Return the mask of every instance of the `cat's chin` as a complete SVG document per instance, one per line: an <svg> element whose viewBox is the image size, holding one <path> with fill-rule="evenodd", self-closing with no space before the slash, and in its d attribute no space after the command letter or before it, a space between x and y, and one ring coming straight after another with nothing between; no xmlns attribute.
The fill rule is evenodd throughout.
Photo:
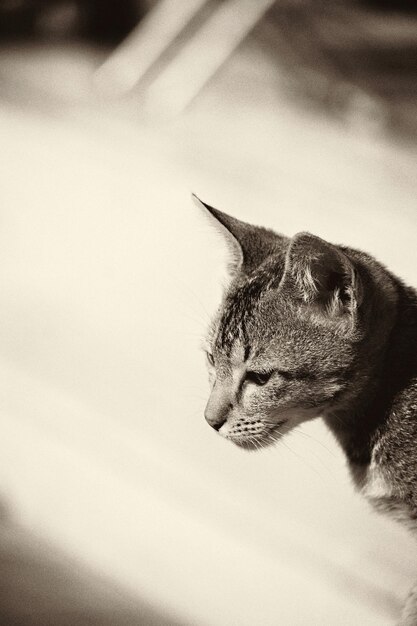
<svg viewBox="0 0 417 626"><path fill-rule="evenodd" d="M280 430L287 421L288 420L283 420L276 423L273 428L272 428L262 436L256 438L252 437L247 439L229 437L227 438L237 446L248 451L257 451L274 445L284 434L281 430Z"/></svg>
<svg viewBox="0 0 417 626"><path fill-rule="evenodd" d="M230 441L238 447L247 451L256 451L264 447L268 444L265 444L260 441L252 442L254 441L246 441L230 439Z"/></svg>
<svg viewBox="0 0 417 626"><path fill-rule="evenodd" d="M238 440L230 439L230 441L240 448L249 451L258 451L265 448L272 446L278 439L261 439L253 441Z"/></svg>

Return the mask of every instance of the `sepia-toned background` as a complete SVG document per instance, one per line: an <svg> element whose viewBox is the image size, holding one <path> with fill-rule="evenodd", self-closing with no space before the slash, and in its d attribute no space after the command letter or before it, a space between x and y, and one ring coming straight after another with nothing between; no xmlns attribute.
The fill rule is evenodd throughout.
<svg viewBox="0 0 417 626"><path fill-rule="evenodd" d="M307 424L273 449L248 454L220 438L205 423L203 413L208 390L201 340L226 283L224 242L191 202L191 192L237 217L290 235L306 229L327 239L368 250L411 284L417 285L416 254L417 14L413 2L288 0L173 0L116 2L4 0L0 4L0 384L1 412L0 468L0 623L8 626L393 626L402 602L417 573L417 548L403 529L375 514L353 489L340 450L319 421Z"/></svg>

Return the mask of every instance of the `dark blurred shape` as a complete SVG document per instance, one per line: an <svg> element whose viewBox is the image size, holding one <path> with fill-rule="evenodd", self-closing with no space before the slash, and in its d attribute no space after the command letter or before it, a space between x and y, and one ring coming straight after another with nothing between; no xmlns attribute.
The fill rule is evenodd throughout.
<svg viewBox="0 0 417 626"><path fill-rule="evenodd" d="M364 6L368 5L376 9L379 9L383 11L396 12L406 12L413 13L417 12L417 2L414 0L359 0Z"/></svg>
<svg viewBox="0 0 417 626"><path fill-rule="evenodd" d="M0 517L0 626L182 626L176 618L151 605L140 597L131 597L115 585L111 579L111 571L108 579L98 576L82 566L56 551L49 546L20 528L9 519L6 524ZM0 509L7 510L0 499Z"/></svg>
<svg viewBox="0 0 417 626"><path fill-rule="evenodd" d="M290 85L288 93L331 114L363 127L383 129L408 137L417 134L417 2L392 0L342 0L331 2L320 0L299 0L295 2L282 3L276 2L256 31L258 38L276 59L279 65L287 74Z"/></svg>
<svg viewBox="0 0 417 626"><path fill-rule="evenodd" d="M143 16L145 11L137 1L127 0L120 2L120 0L101 0L98 2L95 0L90 0L81 3L86 14L85 21L85 35L93 40L111 43L116 43L122 40L137 24Z"/></svg>
<svg viewBox="0 0 417 626"><path fill-rule="evenodd" d="M140 0L0 0L0 39L7 39L80 39L84 39L103 44L117 44L133 29L144 15L145 9Z"/></svg>

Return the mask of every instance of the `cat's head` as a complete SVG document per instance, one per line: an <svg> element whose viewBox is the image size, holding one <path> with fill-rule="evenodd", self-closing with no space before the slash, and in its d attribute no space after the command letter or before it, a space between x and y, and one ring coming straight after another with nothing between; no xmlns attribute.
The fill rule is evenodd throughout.
<svg viewBox="0 0 417 626"><path fill-rule="evenodd" d="M356 348L361 336L359 308L361 301L361 283L351 259L338 247L308 233L299 233L291 239L262 228L247 224L196 200L224 234L232 253L231 280L207 338L207 355L211 392L205 412L207 422L223 436L243 448L254 449L268 445L303 421L322 414L337 402L349 384L355 363Z"/></svg>

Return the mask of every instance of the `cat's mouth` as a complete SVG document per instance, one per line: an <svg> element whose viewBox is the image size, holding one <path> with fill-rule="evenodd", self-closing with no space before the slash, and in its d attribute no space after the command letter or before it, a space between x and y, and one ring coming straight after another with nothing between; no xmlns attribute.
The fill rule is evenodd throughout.
<svg viewBox="0 0 417 626"><path fill-rule="evenodd" d="M267 426L264 432L254 435L247 435L243 438L242 435L234 436L231 432L227 438L240 448L250 451L254 451L271 446L285 434L283 431L284 427L288 420L284 419Z"/></svg>
<svg viewBox="0 0 417 626"><path fill-rule="evenodd" d="M247 450L257 450L268 447L273 445L289 432L303 422L316 417L321 414L324 407L320 410L316 407L300 408L302 407L293 407L280 412L273 417L268 421L263 422L264 427L261 432L249 433L242 436L242 433L234 434L231 432L225 436L238 446Z"/></svg>

